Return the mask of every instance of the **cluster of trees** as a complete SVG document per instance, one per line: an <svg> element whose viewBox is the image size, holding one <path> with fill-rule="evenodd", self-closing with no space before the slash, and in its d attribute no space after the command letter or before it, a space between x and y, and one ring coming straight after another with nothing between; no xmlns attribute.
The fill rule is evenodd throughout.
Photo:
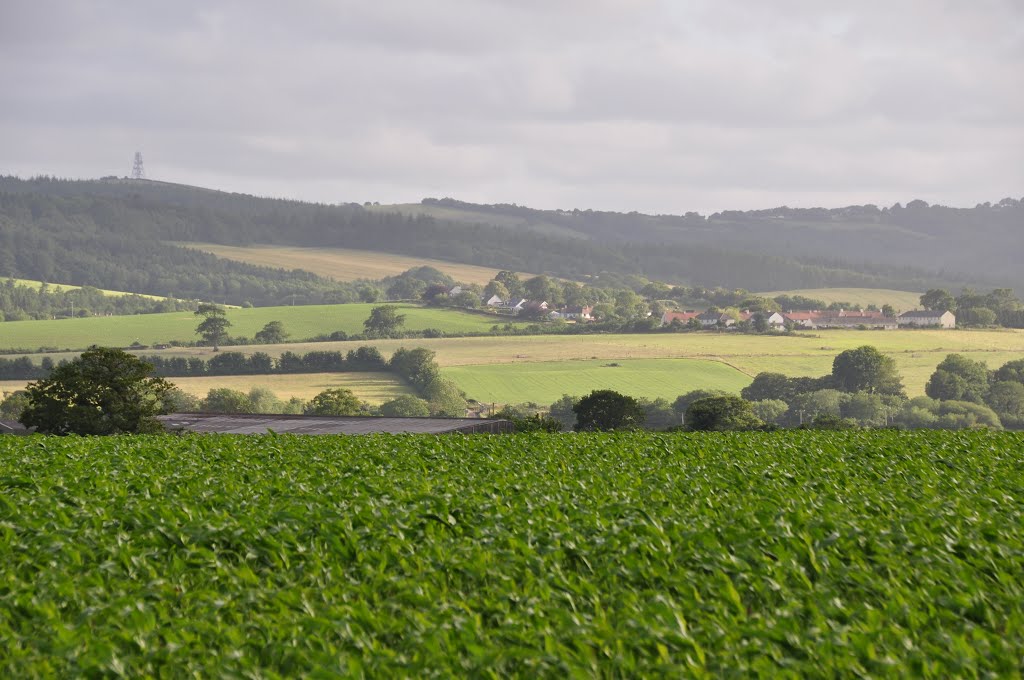
<svg viewBox="0 0 1024 680"><path fill-rule="evenodd" d="M10 278L0 283L0 321L81 317L109 315L124 315L184 311L194 309L196 303L173 299L155 299L139 295L106 295L101 290L88 286L76 289L64 290L54 288L45 283L38 287L19 283Z"/></svg>
<svg viewBox="0 0 1024 680"><path fill-rule="evenodd" d="M612 429L642 427L656 431L681 427L696 430L723 430L791 427L847 428L852 427L887 427L959 429L978 427L1024 429L1024 360L1014 360L991 372L983 363L952 354L940 363L926 386L927 396L908 400L893 360L869 345L842 352L834 358L832 373L819 377L790 377L774 372L760 372L738 397L719 390L693 390L670 402L664 399L636 399L605 390L595 392L585 399L566 395L549 406L545 418L557 423L558 429ZM523 422L523 429L535 429L543 409L535 403L510 405L494 415Z"/></svg>
<svg viewBox="0 0 1024 680"><path fill-rule="evenodd" d="M1015 295L1013 290L1008 288L996 288L987 293L978 292L971 288L964 288L958 297L943 289L931 289L921 296L920 303L923 308L938 311L950 311L957 314L957 324L968 326L984 326L997 325L1014 328L1024 328L1024 303Z"/></svg>

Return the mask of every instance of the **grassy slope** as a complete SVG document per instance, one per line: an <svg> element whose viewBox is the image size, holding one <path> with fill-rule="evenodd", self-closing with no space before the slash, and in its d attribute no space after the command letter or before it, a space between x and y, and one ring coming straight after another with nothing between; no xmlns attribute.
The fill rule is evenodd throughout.
<svg viewBox="0 0 1024 680"><path fill-rule="evenodd" d="M481 365L447 368L444 375L454 380L470 397L485 402L512 403L532 401L546 406L564 394L583 395L597 389L611 389L636 397L672 399L693 389L715 388L737 393L751 381L749 377L721 362L686 359L640 359L611 362L599 360Z"/></svg>
<svg viewBox="0 0 1024 680"><path fill-rule="evenodd" d="M0 325L0 348L34 348L38 347L83 348L93 344L126 347L136 340L147 345L169 342L198 340L195 329L200 319L190 312L52 320L7 322ZM229 330L230 336L251 337L269 321L280 320L292 339L300 340L340 330L350 334L363 332L363 324L376 304L351 304L272 307L227 310L227 316L233 325ZM405 327L410 330L436 328L446 332L488 331L493 324L506 322L508 318L452 310L423 308L413 305L397 305L406 316Z"/></svg>
<svg viewBox="0 0 1024 680"><path fill-rule="evenodd" d="M827 303L838 302L847 302L864 306L873 304L879 307L886 304L892 305L897 311L906 311L919 308L919 301L921 294L916 292L885 289L855 288L821 288L817 289L803 289L783 291L771 291L757 294L770 297L781 295L800 295L810 298L821 300Z"/></svg>
<svg viewBox="0 0 1024 680"><path fill-rule="evenodd" d="M472 366L515 363L518 371L544 370L540 362L598 359L605 360L670 358L700 359L725 362L751 377L760 371L775 371L794 376L815 376L829 373L835 355L844 350L864 345L873 345L894 358L911 395L923 394L924 385L937 364L949 353L958 352L976 360L986 361L991 369L1010 360L1024 358L1024 331L1005 330L909 331L857 331L837 330L790 337L703 333L631 335L488 337L374 341L374 345L387 355L399 346L420 346L434 350L441 367ZM311 343L231 348L246 352L263 351L275 356L284 351L350 350L363 342ZM213 353L207 348L168 349L164 354L209 357ZM54 358L74 356L70 354L55 354ZM8 324L0 324L0 332Z"/></svg>
<svg viewBox="0 0 1024 680"><path fill-rule="evenodd" d="M114 297L120 297L130 295L138 295L142 297L154 300L162 300L166 297L120 291L99 289L104 295ZM46 284L51 291L60 292L80 289L81 286L46 282ZM36 280L20 279L13 279L15 284L29 287L37 289L41 288L44 282Z"/></svg>
<svg viewBox="0 0 1024 680"><path fill-rule="evenodd" d="M378 279L399 274L412 268L425 265L433 267L464 283L487 284L500 270L485 267L369 251L335 248L312 248L281 246L262 246L240 247L203 243L176 243L179 245L205 251L222 258L258 265L288 269L300 269L340 281L350 281L360 279ZM521 274L527 278L533 274Z"/></svg>

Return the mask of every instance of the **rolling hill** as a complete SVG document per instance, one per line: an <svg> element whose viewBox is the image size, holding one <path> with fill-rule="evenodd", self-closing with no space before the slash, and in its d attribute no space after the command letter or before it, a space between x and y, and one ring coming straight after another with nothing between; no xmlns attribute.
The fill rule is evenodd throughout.
<svg viewBox="0 0 1024 680"><path fill-rule="evenodd" d="M409 206L326 205L257 197L144 180L70 181L0 177L0 275L184 298L211 299L232 304L274 305L293 298L302 304L357 300L351 285L299 271L257 266L218 258L166 242L201 242L233 247L261 245L367 251L481 267L585 278L610 273L702 286L773 290L833 287L864 287L909 290L970 285L984 287L1024 285L1024 275L1015 262L1024 207L1011 199L967 210L930 206L914 200L906 206L797 210L790 209L675 216L611 213L586 210L535 210L518 206L471 205L449 200L425 200L420 209Z"/></svg>

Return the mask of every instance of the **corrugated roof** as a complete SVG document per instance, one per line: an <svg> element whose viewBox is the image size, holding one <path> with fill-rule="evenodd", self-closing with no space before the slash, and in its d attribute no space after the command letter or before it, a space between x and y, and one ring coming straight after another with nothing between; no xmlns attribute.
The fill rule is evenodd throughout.
<svg viewBox="0 0 1024 680"><path fill-rule="evenodd" d="M180 430L202 433L246 434L263 433L272 430L277 433L304 434L315 435L326 434L420 433L433 434L456 432L498 432L511 431L512 425L509 421L496 419L458 418L412 418L276 415L185 413L176 413L157 417L168 431Z"/></svg>

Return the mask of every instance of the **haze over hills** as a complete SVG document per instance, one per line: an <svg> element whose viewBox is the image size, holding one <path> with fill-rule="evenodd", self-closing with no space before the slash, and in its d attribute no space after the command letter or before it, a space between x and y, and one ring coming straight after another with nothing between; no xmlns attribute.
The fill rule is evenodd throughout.
<svg viewBox="0 0 1024 680"><path fill-rule="evenodd" d="M1024 274L1015 262L1021 249L1024 204L1012 198L967 209L930 206L920 201L890 208L859 206L835 209L781 209L675 216L571 210L536 210L514 205L475 205L447 199L426 199L419 205L367 206L356 204L327 205L257 197L160 182L111 179L80 181L0 177L0 275L147 293L273 304L298 293L303 301L328 301L337 283L303 272L287 272L222 260L166 242L204 242L232 245L272 244L311 247L343 247L578 278L634 275L672 283L763 290L849 286L923 290L933 286L1024 287Z"/></svg>

